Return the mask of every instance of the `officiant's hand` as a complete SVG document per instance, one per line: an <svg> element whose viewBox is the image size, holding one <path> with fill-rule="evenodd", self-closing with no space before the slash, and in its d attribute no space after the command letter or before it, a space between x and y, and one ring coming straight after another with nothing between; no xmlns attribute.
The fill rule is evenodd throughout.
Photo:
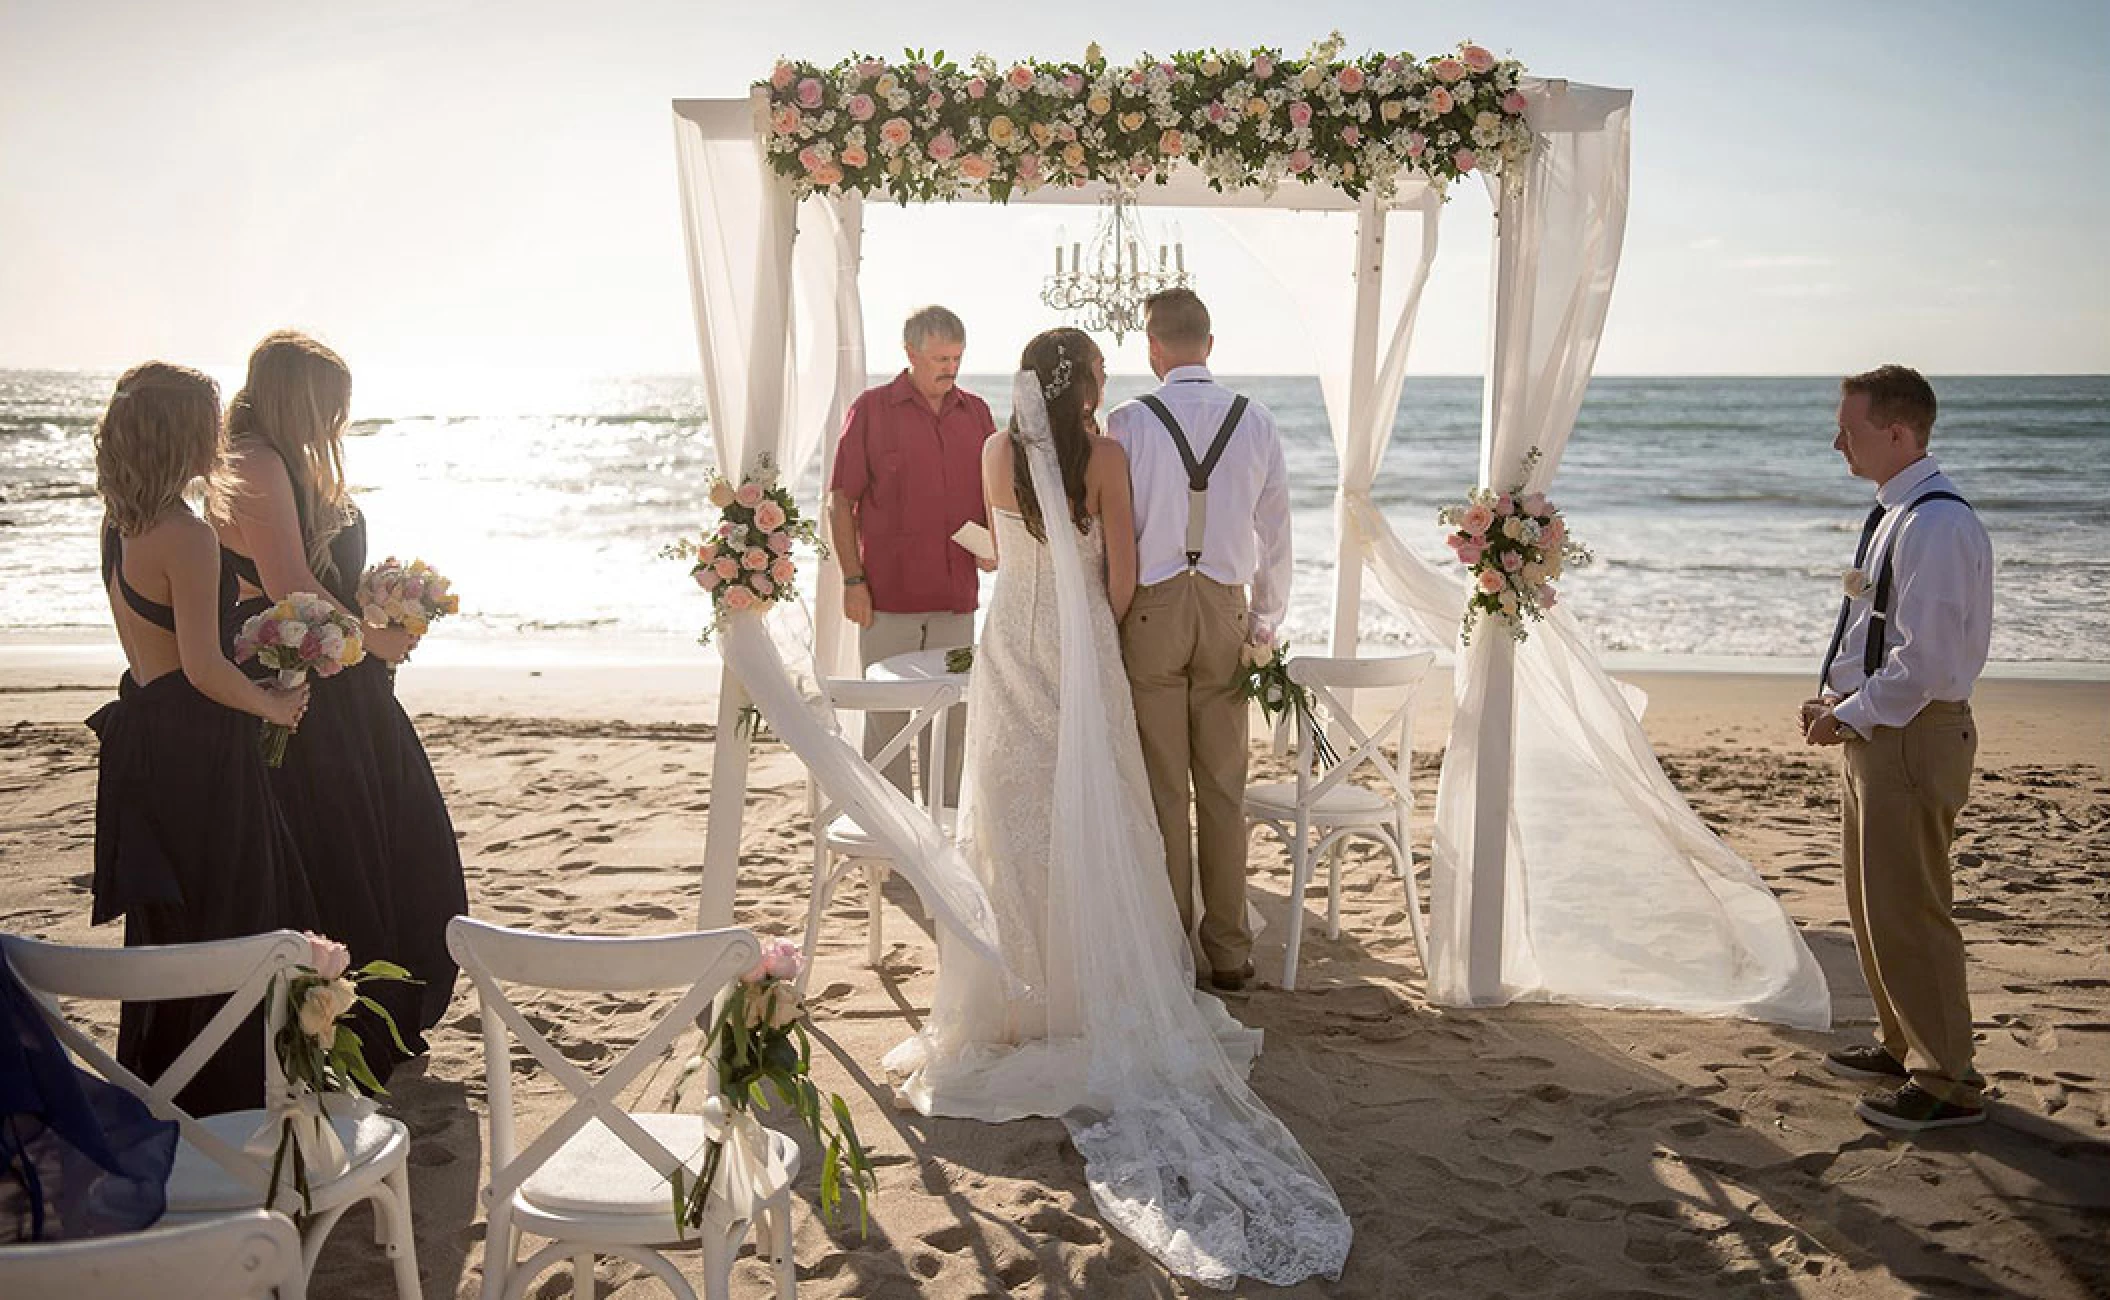
<svg viewBox="0 0 2110 1300"><path fill-rule="evenodd" d="M844 586L843 605L845 617L861 628L869 627L873 619L873 608L869 585L861 584Z"/></svg>
<svg viewBox="0 0 2110 1300"><path fill-rule="evenodd" d="M976 556L976 563L979 570L983 572L995 572L999 566L996 557L986 557Z"/></svg>

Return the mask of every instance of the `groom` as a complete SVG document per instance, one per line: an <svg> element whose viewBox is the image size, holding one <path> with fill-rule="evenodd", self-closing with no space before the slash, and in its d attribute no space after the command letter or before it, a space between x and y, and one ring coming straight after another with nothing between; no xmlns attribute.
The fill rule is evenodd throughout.
<svg viewBox="0 0 2110 1300"><path fill-rule="evenodd" d="M1127 452L1131 469L1141 585L1121 625L1122 647L1173 893L1185 933L1195 934L1197 865L1200 889L1199 938L1215 990L1240 991L1254 975L1245 905L1247 830L1242 807L1247 768L1248 705L1234 684L1246 642L1270 642L1286 608L1293 561L1285 461L1272 416L1265 408L1215 382L1206 364L1213 346L1209 310L1191 290L1173 289L1145 300L1146 332L1152 371L1164 382L1156 392L1111 411L1106 430ZM1189 840L1190 782L1199 853Z"/></svg>

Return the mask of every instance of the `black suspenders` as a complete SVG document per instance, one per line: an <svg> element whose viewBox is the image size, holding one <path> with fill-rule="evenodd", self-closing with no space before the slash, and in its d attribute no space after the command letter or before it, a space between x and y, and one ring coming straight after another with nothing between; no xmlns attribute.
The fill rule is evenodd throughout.
<svg viewBox="0 0 2110 1300"><path fill-rule="evenodd" d="M1154 395L1145 395L1140 399L1170 432L1187 473L1189 484L1189 517L1186 538L1186 558L1190 569L1198 567L1206 525L1206 491L1208 482L1248 404L1245 395L1237 395L1204 457L1198 461L1183 429L1167 407Z"/></svg>
<svg viewBox="0 0 2110 1300"><path fill-rule="evenodd" d="M1893 553L1896 547L1895 528L1891 540L1886 544L1876 580L1863 660L1864 675L1873 677L1883 662L1889 613L1888 609L1893 581ZM1949 500L1971 508L1964 498L1952 492L1938 490L1918 497L1902 508L1902 514L1908 514L1929 501ZM1901 519L1898 528L1904 526Z"/></svg>

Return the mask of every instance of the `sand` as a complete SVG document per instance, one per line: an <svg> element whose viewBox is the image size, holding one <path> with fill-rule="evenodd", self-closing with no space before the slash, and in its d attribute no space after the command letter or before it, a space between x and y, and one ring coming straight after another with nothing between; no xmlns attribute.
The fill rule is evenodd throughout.
<svg viewBox="0 0 2110 1300"><path fill-rule="evenodd" d="M1980 689L1981 769L1958 841L1958 913L1967 939L1981 1066L1995 1089L1990 1124L1911 1140L1869 1129L1851 1114L1857 1090L1821 1071L1823 1048L1866 1031L1871 1009L1855 963L1837 862L1834 763L1797 743L1789 722L1805 683L1788 676L1655 673L1637 679L1653 698L1646 723L1672 777L1704 816L1773 883L1830 975L1838 1037L1733 1021L1536 1005L1466 1013L1426 1005L1397 882L1375 858L1351 856L1340 940L1328 941L1312 898L1298 992L1278 989L1287 862L1272 846L1255 851L1253 896L1272 922L1256 953L1264 981L1232 1009L1268 1036L1253 1082L1329 1176L1356 1221L1356 1246L1341 1281L1291 1289L1299 1296L2084 1296L2110 1293L2110 684L1992 680ZM493 921L561 932L652 933L692 924L709 785L711 671L676 655L638 664L435 655L402 676L461 832L474 911ZM865 968L863 890L851 888L831 913L812 985L819 1083L846 1096L881 1168L871 1234L821 1221L810 1149L795 1237L802 1296L1121 1296L1210 1294L1176 1281L1098 1219L1061 1125L930 1120L894 1108L875 1067L929 1005L935 952L920 908L897 880L888 888L884 969ZM80 720L108 694L109 650L42 643L0 645L0 927L71 941L117 943L117 928L87 926L95 749ZM484 1083L473 1001L463 984L426 1060L399 1072L391 1105L413 1130L413 1192L427 1296L474 1295L480 1280ZM755 753L738 915L759 931L789 934L803 922L808 867L802 768L767 739ZM672 997L538 997L564 1051L590 1070L643 1030ZM360 1210L331 1239L311 1293L326 1300L393 1294ZM1447 707L1430 699L1417 726L1417 791L1426 818ZM639 1300L665 1292L627 1263L601 1263L601 1294ZM528 1128L559 1104L554 1083L517 1074ZM744 1256L735 1269L735 1295L768 1295L765 1266ZM635 1090L658 1105L677 1072L669 1065ZM552 1276L534 1294L569 1294Z"/></svg>

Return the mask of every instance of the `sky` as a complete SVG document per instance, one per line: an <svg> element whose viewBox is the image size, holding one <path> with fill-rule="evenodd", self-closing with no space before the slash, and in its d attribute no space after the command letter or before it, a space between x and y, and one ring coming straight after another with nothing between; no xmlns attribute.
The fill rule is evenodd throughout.
<svg viewBox="0 0 2110 1300"><path fill-rule="evenodd" d="M781 54L830 62L852 51L897 54L904 46L1071 58L1096 39L1113 59L1210 46L1303 48L1337 28L1352 50L1441 52L1468 38L1522 60L1530 72L1634 90L1632 203L1623 261L1597 369L1602 374L1838 374L1897 359L1937 374L2110 372L2110 4L1939 0L1721 5L1664 1L1254 4L879 5L860 0L764 4L422 0L319 6L255 0L0 0L0 368L117 368L152 356L226 369L267 329L292 324L328 338L360 372L685 373L697 368L672 154L671 98L737 96ZM969 320L969 371L1007 370L1012 348L1054 319L1035 299L1061 214L975 205L904 210L872 205L863 282L874 369L889 365L901 314L924 301L948 302ZM1180 222L1200 291L1218 297L1218 369L1234 373L1309 373L1313 337L1252 255L1203 214ZM1412 359L1416 373L1477 374L1485 361L1490 203L1477 185L1454 189ZM1143 353L1133 337L1112 364L1139 371Z"/></svg>

